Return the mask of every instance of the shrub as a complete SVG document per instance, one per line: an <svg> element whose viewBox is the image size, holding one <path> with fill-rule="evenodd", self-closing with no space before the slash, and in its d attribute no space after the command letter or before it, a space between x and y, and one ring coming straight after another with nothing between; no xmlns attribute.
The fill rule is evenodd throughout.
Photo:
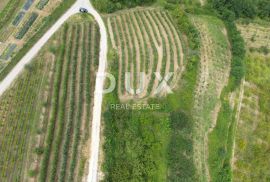
<svg viewBox="0 0 270 182"><path fill-rule="evenodd" d="M37 176L38 172L38 170L36 169L32 170L31 169L28 173L28 174L30 177L34 177Z"/></svg>
<svg viewBox="0 0 270 182"><path fill-rule="evenodd" d="M38 147L35 149L35 153L38 155L42 155L44 152L44 148L42 147Z"/></svg>

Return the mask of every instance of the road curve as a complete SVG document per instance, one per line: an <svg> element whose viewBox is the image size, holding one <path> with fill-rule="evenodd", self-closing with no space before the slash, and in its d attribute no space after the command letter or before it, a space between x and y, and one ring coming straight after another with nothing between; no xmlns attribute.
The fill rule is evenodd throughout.
<svg viewBox="0 0 270 182"><path fill-rule="evenodd" d="M29 64L31 61L37 54L40 50L52 36L61 26L68 18L77 13L78 13L79 1L77 1L58 21L47 31L37 43L33 46L17 64L9 73L0 84L0 96L8 89L13 82L25 68L25 65Z"/></svg>
<svg viewBox="0 0 270 182"><path fill-rule="evenodd" d="M42 37L26 54L17 64L4 79L0 84L0 97L7 90L24 69L26 65L30 63L32 60L46 43L53 35L64 23L67 19L79 12L79 8L82 7L86 8L90 14L94 17L99 26L101 35L100 48L99 62L99 66L97 75L96 80L94 101L93 114L91 140L90 153L89 172L87 178L87 182L94 182L98 181L98 159L100 140L100 130L101 116L101 112L103 97L102 93L105 79L104 75L105 73L107 57L108 48L107 41L107 36L106 27L101 17L91 4L89 0L77 0L71 7Z"/></svg>

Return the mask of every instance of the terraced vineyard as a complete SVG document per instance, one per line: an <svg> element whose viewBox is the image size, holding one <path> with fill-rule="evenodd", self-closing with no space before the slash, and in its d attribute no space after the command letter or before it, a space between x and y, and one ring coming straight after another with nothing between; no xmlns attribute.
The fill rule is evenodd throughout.
<svg viewBox="0 0 270 182"><path fill-rule="evenodd" d="M212 132L215 126L220 107L220 101L219 101L222 89L225 87L228 81L230 70L230 59L231 57L229 44L226 35L226 30L222 22L214 17L206 16L191 16L194 24L200 32L201 42L201 50L200 52L201 56L199 76L197 82L197 87L195 97L195 101L193 110L195 123L193 140L194 142L194 162L197 169L197 174L202 182L204 180L209 180L210 176L214 175L214 171L209 172L208 161L208 151L210 152L209 156L212 155L211 152L215 153L215 151L208 150L208 134Z"/></svg>
<svg viewBox="0 0 270 182"><path fill-rule="evenodd" d="M86 144L89 143L92 99L95 80L95 71L98 65L99 41L100 35L96 24L87 18L82 18L76 15L75 19L82 23L73 23L73 19L68 22L54 37L31 65L27 66L26 70L10 90L6 92L0 100L1 105L0 110L0 152L1 156L0 171L0 178L2 182L11 181L81 181L84 174L86 162L88 158L88 149Z"/></svg>
<svg viewBox="0 0 270 182"><path fill-rule="evenodd" d="M181 75L184 69L184 54L180 35L173 23L171 17L165 12L158 9L137 9L127 12L123 12L108 16L107 19L107 25L112 47L116 50L119 56L119 73L118 94L121 100L140 99L148 97L152 97L156 95L155 91L158 86L159 81L154 73L156 72L160 73L163 78L170 72L174 73L173 77L170 81L170 85L173 86ZM145 78L143 78L142 72L145 73Z"/></svg>

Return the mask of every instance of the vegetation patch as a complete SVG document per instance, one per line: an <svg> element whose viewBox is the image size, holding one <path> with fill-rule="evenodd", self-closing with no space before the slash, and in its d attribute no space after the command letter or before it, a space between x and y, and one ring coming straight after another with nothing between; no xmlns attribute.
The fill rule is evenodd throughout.
<svg viewBox="0 0 270 182"><path fill-rule="evenodd" d="M270 79L269 75L270 71L270 58L260 55L249 54L246 60L247 66L247 72L245 81L243 83L243 99L239 101L241 105L239 111L239 119L237 125L237 130L235 136L235 148L233 162L233 180L246 181L267 181L270 179L269 166L269 159L268 155L269 147L269 116L270 90L269 83ZM255 168L251 167L253 166L258 166Z"/></svg>

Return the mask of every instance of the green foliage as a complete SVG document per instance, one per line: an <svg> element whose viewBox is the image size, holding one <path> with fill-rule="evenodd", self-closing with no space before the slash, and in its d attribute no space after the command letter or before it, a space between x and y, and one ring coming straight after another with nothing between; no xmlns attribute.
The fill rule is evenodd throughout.
<svg viewBox="0 0 270 182"><path fill-rule="evenodd" d="M247 2L242 2L241 7L237 7L239 2L234 1L214 0L210 0L209 2L210 6L214 9L209 9L212 11L216 11L218 12L220 17L225 23L227 30L229 39L231 44L232 56L231 70L230 79L230 89L233 90L240 85L241 81L245 74L245 55L246 53L245 48L245 44L243 39L235 24L235 22L236 18L241 16L240 10L244 12L248 14L250 13L247 10L250 5L249 0L242 0ZM236 12L235 12L233 8L237 8L239 12ZM244 15L247 16L249 15Z"/></svg>
<svg viewBox="0 0 270 182"><path fill-rule="evenodd" d="M34 169L36 170L30 170L28 173L28 174L30 177L34 177L37 176L38 172L38 170Z"/></svg>
<svg viewBox="0 0 270 182"><path fill-rule="evenodd" d="M209 3L212 8L217 10L220 12L224 12L225 14L227 10L228 10L234 13L237 18L241 17L250 18L254 18L258 16L261 18L265 19L269 19L270 17L270 1L266 0L209 0Z"/></svg>
<svg viewBox="0 0 270 182"><path fill-rule="evenodd" d="M106 176L105 181L131 181L129 180L138 181L166 181L166 161L169 129L168 123L169 121L166 115L149 111L119 110L114 110L109 108L105 114L105 120L106 124L105 135L107 139L105 145L106 161L104 167L107 175Z"/></svg>
<svg viewBox="0 0 270 182"><path fill-rule="evenodd" d="M42 147L38 147L35 149L35 153L38 155L42 155L44 152L44 148Z"/></svg>
<svg viewBox="0 0 270 182"><path fill-rule="evenodd" d="M137 6L148 5L153 3L157 0L93 0L93 3L96 8L100 11L106 13L111 13L116 11L119 10L126 8L131 8Z"/></svg>
<svg viewBox="0 0 270 182"><path fill-rule="evenodd" d="M211 178L213 182L230 182L232 178L232 173L230 163L230 161L232 153L232 149L234 137L235 124L235 120L234 118L235 114L231 109L229 103L226 102L228 101L223 101L223 104L221 108L220 112L218 116L217 123L213 131L209 135L209 145L208 143L209 149L209 163Z"/></svg>
<svg viewBox="0 0 270 182"><path fill-rule="evenodd" d="M195 174L195 167L192 159L193 149L193 143L192 138L190 134L192 131L193 126L192 117L188 115L182 111L175 111L171 113L170 117L171 125L170 127L172 131L171 134L169 149L168 153L169 161L169 168L168 181L190 181L188 182L196 181Z"/></svg>
<svg viewBox="0 0 270 182"><path fill-rule="evenodd" d="M186 12L179 6L175 6L173 10L170 11L173 18L178 27L181 31L183 33L187 35L189 43L189 47L193 49L197 49L200 44L199 41L199 34L195 27L192 24Z"/></svg>

